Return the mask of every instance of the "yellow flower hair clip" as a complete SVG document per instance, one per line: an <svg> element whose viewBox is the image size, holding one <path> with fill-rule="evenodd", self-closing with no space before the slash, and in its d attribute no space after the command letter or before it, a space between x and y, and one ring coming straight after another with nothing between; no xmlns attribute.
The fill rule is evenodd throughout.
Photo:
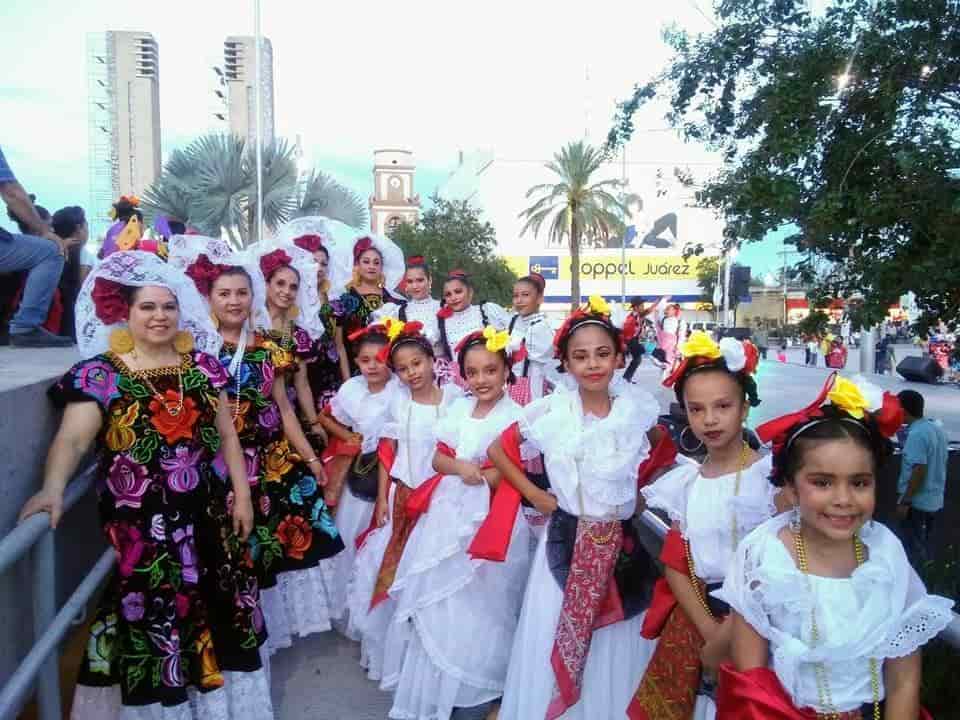
<svg viewBox="0 0 960 720"><path fill-rule="evenodd" d="M863 419L865 411L870 409L870 404L857 384L838 375L827 397L831 403L843 410L852 417L858 419Z"/></svg>
<svg viewBox="0 0 960 720"><path fill-rule="evenodd" d="M510 338L510 334L507 330L497 331L493 326L486 326L483 331L483 336L486 341L485 346L488 351L493 352L498 352L507 348Z"/></svg>
<svg viewBox="0 0 960 720"><path fill-rule="evenodd" d="M686 358L695 357L705 357L712 360L717 359L721 357L721 350L719 344L712 339L708 334L700 330L692 332L686 342L681 345L679 349L682 356Z"/></svg>
<svg viewBox="0 0 960 720"><path fill-rule="evenodd" d="M395 341L402 333L406 324L401 320L390 318L385 318L384 323L387 330L387 336L390 341L391 342Z"/></svg>
<svg viewBox="0 0 960 720"><path fill-rule="evenodd" d="M603 297L596 294L589 296L587 307L590 313L601 314L607 316L611 315L611 309L609 305Z"/></svg>

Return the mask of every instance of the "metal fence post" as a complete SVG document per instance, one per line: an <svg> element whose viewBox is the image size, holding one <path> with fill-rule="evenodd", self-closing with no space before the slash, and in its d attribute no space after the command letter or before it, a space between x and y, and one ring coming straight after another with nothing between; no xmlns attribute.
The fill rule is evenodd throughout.
<svg viewBox="0 0 960 720"><path fill-rule="evenodd" d="M38 641L51 625L57 613L56 574L55 533L47 530L39 539L33 550L34 643ZM62 719L59 678L58 653L51 653L43 663L36 681L36 693L40 720L58 720Z"/></svg>

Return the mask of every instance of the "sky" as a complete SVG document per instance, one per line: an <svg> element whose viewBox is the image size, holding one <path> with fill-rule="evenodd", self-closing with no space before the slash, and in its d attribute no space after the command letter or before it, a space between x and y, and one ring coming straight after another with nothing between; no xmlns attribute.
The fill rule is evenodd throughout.
<svg viewBox="0 0 960 720"><path fill-rule="evenodd" d="M537 0L472 3L426 0L307 3L302 0L261 0L263 34L271 39L275 53L277 134L292 139L301 136L307 161L367 197L372 191L372 152L379 147L405 147L416 153L418 191L426 199L455 167L459 150L493 149L498 156L545 161L566 142L584 137L598 145L604 141L618 102L670 60L660 34L672 22L693 32L709 31L708 0L679 0L669 3L594 0L590 4ZM0 25L6 32L0 47L0 143L20 181L50 210L69 204L87 205L86 33L110 29L151 31L159 43L163 156L215 126L214 65L221 63L223 38L231 34L253 34L253 0L167 0L161 3L121 3L114 0L6 0L0 4ZM662 109L652 108L636 119L637 138L628 150L630 158L663 154ZM777 266L778 241L748 248L741 259ZM682 155L703 156L703 149L687 147Z"/></svg>

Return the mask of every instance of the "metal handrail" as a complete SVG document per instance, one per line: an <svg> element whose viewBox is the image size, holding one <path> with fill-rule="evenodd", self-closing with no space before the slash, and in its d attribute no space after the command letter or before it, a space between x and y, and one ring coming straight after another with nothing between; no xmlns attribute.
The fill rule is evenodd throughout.
<svg viewBox="0 0 960 720"><path fill-rule="evenodd" d="M654 533L662 542L670 527L657 515L649 510L644 510L639 516L639 520L646 528ZM938 635L938 639L943 641L955 649L960 650L960 616L954 611L952 622Z"/></svg>
<svg viewBox="0 0 960 720"><path fill-rule="evenodd" d="M54 531L50 528L50 514L42 511L19 524L0 541L0 574L5 572L33 549L33 565L34 645L0 691L0 718L16 717L25 705L35 681L40 720L61 720L59 669L55 651L67 633L74 619L80 614L116 561L116 555L112 548L106 550L59 611L56 607L55 574L56 549ZM87 493L94 481L95 465L91 464L70 482L64 492L63 513L67 512Z"/></svg>

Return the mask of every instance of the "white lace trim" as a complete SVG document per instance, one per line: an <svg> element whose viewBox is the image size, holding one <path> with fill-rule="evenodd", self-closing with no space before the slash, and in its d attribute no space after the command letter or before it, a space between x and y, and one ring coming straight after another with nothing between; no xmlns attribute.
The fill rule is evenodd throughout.
<svg viewBox="0 0 960 720"><path fill-rule="evenodd" d="M268 635L266 646L271 654L282 648L290 647L295 636L302 637L331 630L330 600L324 573L318 566L307 569L284 572L277 575L277 586L261 591L261 599Z"/></svg>
<svg viewBox="0 0 960 720"><path fill-rule="evenodd" d="M369 453L375 450L387 424L387 416L389 405L393 396L398 390L400 386L399 380L392 376L380 393L370 394L365 377L356 376L345 382L331 400L330 405L332 415L339 422L349 427L353 431L363 435L362 452Z"/></svg>
<svg viewBox="0 0 960 720"><path fill-rule="evenodd" d="M925 645L947 627L953 620L953 601L940 596L928 596L913 604L900 619L900 627L887 641L880 653L883 657L892 658L905 657Z"/></svg>
<svg viewBox="0 0 960 720"><path fill-rule="evenodd" d="M262 669L252 672L224 671L224 686L220 689L204 693L188 687L188 702L173 706L164 706L158 703L144 706L124 706L121 701L121 691L118 685L103 687L77 685L71 713L71 720L270 720L274 717L267 669Z"/></svg>

